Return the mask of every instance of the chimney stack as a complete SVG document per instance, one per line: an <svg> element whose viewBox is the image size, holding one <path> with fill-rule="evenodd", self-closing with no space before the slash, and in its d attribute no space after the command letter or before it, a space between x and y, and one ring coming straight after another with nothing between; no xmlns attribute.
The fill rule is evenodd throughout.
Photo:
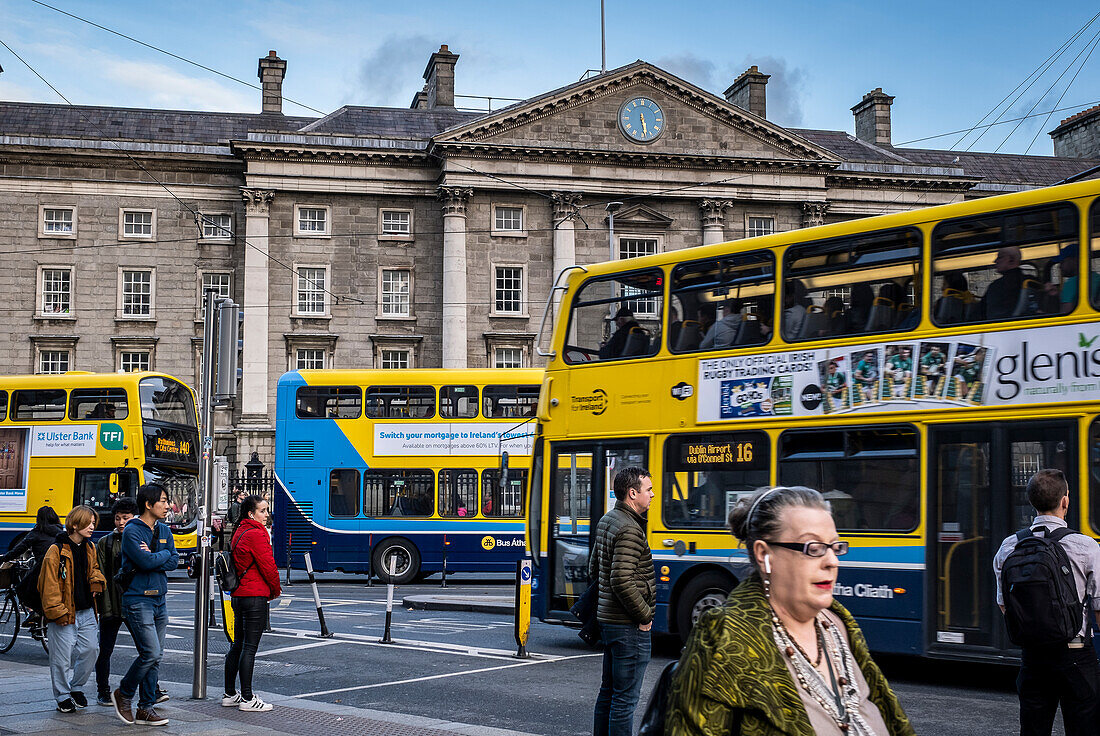
<svg viewBox="0 0 1100 736"><path fill-rule="evenodd" d="M459 55L450 52L447 45L441 45L439 51L432 54L423 75L426 85L427 98L426 107L431 108L443 107L454 108L455 88L455 66Z"/></svg>
<svg viewBox="0 0 1100 736"><path fill-rule="evenodd" d="M757 66L753 65L738 77L729 88L725 91L724 96L730 103L762 118L766 118L766 86L770 75L760 73Z"/></svg>
<svg viewBox="0 0 1100 736"><path fill-rule="evenodd" d="M855 133L857 138L865 142L880 146L891 146L891 126L890 107L895 98L884 93L880 87L864 95L861 102L851 108L855 118Z"/></svg>
<svg viewBox="0 0 1100 736"><path fill-rule="evenodd" d="M282 114L282 85L286 70L287 62L277 57L276 51L271 50L267 56L259 59L258 76L262 84L262 113Z"/></svg>
<svg viewBox="0 0 1100 736"><path fill-rule="evenodd" d="M1077 113L1063 120L1050 134L1053 140L1055 156L1088 159L1100 159L1100 104Z"/></svg>
<svg viewBox="0 0 1100 736"><path fill-rule="evenodd" d="M426 84L421 91L416 92L410 105L410 109L427 109L428 105L428 89Z"/></svg>

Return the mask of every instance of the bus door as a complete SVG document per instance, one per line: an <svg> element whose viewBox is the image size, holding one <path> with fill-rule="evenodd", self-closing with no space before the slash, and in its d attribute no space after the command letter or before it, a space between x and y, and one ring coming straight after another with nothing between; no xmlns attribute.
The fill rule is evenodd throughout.
<svg viewBox="0 0 1100 736"><path fill-rule="evenodd" d="M993 558L1004 538L1031 523L1035 514L1026 497L1027 481L1041 468L1056 468L1065 472L1071 489L1071 500L1077 499L1076 423L1069 421L1028 421L930 427L930 446L927 578L929 607L926 631L928 653L982 659L1016 655L1016 650L1008 640L1003 617L997 605ZM1071 501L1069 523L1075 529L1081 516Z"/></svg>
<svg viewBox="0 0 1100 736"><path fill-rule="evenodd" d="M613 505L613 479L618 470L631 465L646 467L646 442L642 440L617 440L604 442L556 443L551 446L551 474L549 494L548 535L548 613L555 618L564 616L588 586L587 568L592 537L591 533L606 510Z"/></svg>
<svg viewBox="0 0 1100 736"><path fill-rule="evenodd" d="M98 517L96 531L111 531L114 527L114 520L112 510L115 501L121 498L135 496L137 488L137 471L130 468L107 469L76 469L74 479L74 493L73 506L85 505L95 509Z"/></svg>

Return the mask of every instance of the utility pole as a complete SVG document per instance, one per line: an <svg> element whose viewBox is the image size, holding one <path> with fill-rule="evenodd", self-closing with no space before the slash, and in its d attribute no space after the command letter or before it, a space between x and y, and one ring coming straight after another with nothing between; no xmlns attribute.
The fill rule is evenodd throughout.
<svg viewBox="0 0 1100 736"><path fill-rule="evenodd" d="M614 233L614 221L615 213L623 206L624 202L615 201L607 203L606 208L609 218L609 260L613 261L616 260L616 253Z"/></svg>
<svg viewBox="0 0 1100 736"><path fill-rule="evenodd" d="M601 0L601 73L606 73L606 43L605 20L605 0Z"/></svg>
<svg viewBox="0 0 1100 736"><path fill-rule="evenodd" d="M214 420L215 405L224 403L236 395L237 339L239 307L230 300L219 298L216 290L210 289L204 293L204 320L201 406L202 410L201 500L196 521L196 533L198 538L199 572L196 583L194 637L193 699L206 699L209 610L209 596L211 592L212 550L210 544L212 533L212 514L215 503Z"/></svg>

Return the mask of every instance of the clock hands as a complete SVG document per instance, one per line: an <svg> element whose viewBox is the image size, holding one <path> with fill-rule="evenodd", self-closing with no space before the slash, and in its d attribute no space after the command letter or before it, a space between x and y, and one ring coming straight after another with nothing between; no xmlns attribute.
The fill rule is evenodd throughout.
<svg viewBox="0 0 1100 736"><path fill-rule="evenodd" d="M643 131L643 135L648 135L647 125L645 120L644 113L639 112L640 120L642 125Z"/></svg>

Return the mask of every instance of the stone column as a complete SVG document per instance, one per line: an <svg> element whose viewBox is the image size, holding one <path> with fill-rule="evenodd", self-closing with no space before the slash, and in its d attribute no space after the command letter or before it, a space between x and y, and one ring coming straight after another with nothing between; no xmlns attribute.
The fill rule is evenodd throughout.
<svg viewBox="0 0 1100 736"><path fill-rule="evenodd" d="M803 212L802 219L802 227L804 228L817 226L825 224L825 215L829 207L829 203L825 202L803 202L802 207Z"/></svg>
<svg viewBox="0 0 1100 736"><path fill-rule="evenodd" d="M700 203L702 218L703 237L702 244L709 245L724 242L726 239L724 231L724 211L732 206L732 200L704 199Z"/></svg>
<svg viewBox="0 0 1100 736"><path fill-rule="evenodd" d="M269 321L269 206L275 195L275 191L241 188L246 208L245 238L249 242L245 249L243 314L244 318L243 331L242 388L240 400L241 415L236 432L238 439L237 457L248 457L251 452L258 451L261 458L273 457L274 446L273 442L274 424L269 414L269 358L268 343Z"/></svg>
<svg viewBox="0 0 1100 736"><path fill-rule="evenodd" d="M576 264L575 230L574 221L579 211L579 204L583 195L577 193L561 192L553 192L551 196L553 212L553 262L552 279L556 279L563 269Z"/></svg>
<svg viewBox="0 0 1100 736"><path fill-rule="evenodd" d="M471 188L440 187L438 197L442 203L443 223L443 285L442 328L443 368L448 369L468 367L467 300L466 218L466 206L473 192Z"/></svg>

